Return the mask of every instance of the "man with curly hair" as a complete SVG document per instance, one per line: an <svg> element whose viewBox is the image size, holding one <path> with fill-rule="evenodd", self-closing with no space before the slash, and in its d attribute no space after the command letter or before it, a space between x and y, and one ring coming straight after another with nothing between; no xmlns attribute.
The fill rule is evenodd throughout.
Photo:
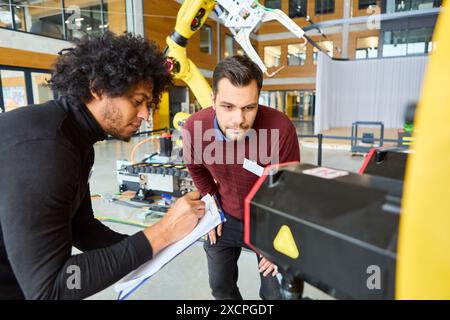
<svg viewBox="0 0 450 320"><path fill-rule="evenodd" d="M0 299L82 299L108 287L130 272L149 260L163 248L187 235L195 226L204 213L204 204L197 193L191 193L178 200L160 222L131 236L122 235L111 230L94 218L89 188L89 178L94 159L93 144L111 135L127 142L149 116L149 105L159 99L160 95L171 83L171 78L164 64L164 56L155 44L141 37L129 34L117 35L106 32L100 35L86 36L76 41L74 47L61 51L48 85L60 95L59 99L35 106L13 110L0 116L0 157L2 182L0 186ZM71 256L72 245L84 252ZM72 281L76 271L79 276L78 281Z"/></svg>

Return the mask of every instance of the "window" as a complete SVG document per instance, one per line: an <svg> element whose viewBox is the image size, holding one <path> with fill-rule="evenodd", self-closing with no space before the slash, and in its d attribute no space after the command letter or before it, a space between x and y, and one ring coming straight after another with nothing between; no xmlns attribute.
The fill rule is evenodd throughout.
<svg viewBox="0 0 450 320"><path fill-rule="evenodd" d="M290 119L295 121L310 122L314 121L315 107L315 91L306 90L296 91L281 91L261 91L259 99L259 103L276 109L286 114ZM307 131L311 129L305 128Z"/></svg>
<svg viewBox="0 0 450 320"><path fill-rule="evenodd" d="M13 28L13 21L12 17L11 8L8 0L1 0L0 3L0 27L7 28Z"/></svg>
<svg viewBox="0 0 450 320"><path fill-rule="evenodd" d="M234 54L234 41L233 37L227 34L225 36L225 48L224 57L233 56Z"/></svg>
<svg viewBox="0 0 450 320"><path fill-rule="evenodd" d="M31 0L25 1L21 0L13 1L13 7L16 24L15 29L56 38L64 38L64 32L61 1L57 0L45 0L37 2Z"/></svg>
<svg viewBox="0 0 450 320"><path fill-rule="evenodd" d="M432 41L433 28L419 28L417 29L413 29L409 30L408 35L408 40L407 55L425 54L431 51L430 48Z"/></svg>
<svg viewBox="0 0 450 320"><path fill-rule="evenodd" d="M99 0L86 2L81 5L79 0L64 0L65 8L65 21L68 39L80 38L81 36L108 29L108 24L106 20L106 16L104 13L102 1Z"/></svg>
<svg viewBox="0 0 450 320"><path fill-rule="evenodd" d="M443 1L439 0L387 0L386 5L386 12L389 13L407 11L414 10L418 10L429 9L435 7L440 7Z"/></svg>
<svg viewBox="0 0 450 320"><path fill-rule="evenodd" d="M384 33L383 42L383 57L402 56L408 55L425 54L431 52L433 46L432 41L433 28L430 27L426 28L421 28L405 30L387 31Z"/></svg>
<svg viewBox="0 0 450 320"><path fill-rule="evenodd" d="M124 0L14 0L8 1L0 0L0 27L24 31L54 38L71 40L93 32L109 29L109 20L111 19L113 24L114 32L121 33L126 30L126 12ZM111 8L111 12L108 12L108 8Z"/></svg>
<svg viewBox="0 0 450 320"><path fill-rule="evenodd" d="M316 43L322 50L323 51L331 57L333 57L333 51L334 45L332 41L324 41L320 42L316 42ZM313 53L313 63L316 64L317 64L317 58L319 50L315 47L314 46Z"/></svg>
<svg viewBox="0 0 450 320"><path fill-rule="evenodd" d="M372 6L379 6L378 1L380 0L359 0L358 3L358 9L363 10L361 9L366 9Z"/></svg>
<svg viewBox="0 0 450 320"><path fill-rule="evenodd" d="M265 7L275 9L281 9L281 0L266 0L264 4Z"/></svg>
<svg viewBox="0 0 450 320"><path fill-rule="evenodd" d="M18 1L13 1L13 2L17 3L10 8L12 8L15 19L15 28L16 30L25 31L29 31L29 29L27 29L27 22L25 12L26 7L23 5ZM29 26L31 23L29 20L28 22ZM59 34L57 36L59 39Z"/></svg>
<svg viewBox="0 0 450 320"><path fill-rule="evenodd" d="M355 58L358 59L376 58L378 55L378 44L379 40L378 36L373 36L369 37L366 37L358 38L356 42L356 54Z"/></svg>
<svg viewBox="0 0 450 320"><path fill-rule="evenodd" d="M302 44L288 44L287 49L287 58L288 66L297 66L304 65L306 61L306 46Z"/></svg>
<svg viewBox="0 0 450 320"><path fill-rule="evenodd" d="M286 91L285 94L285 114L292 120L298 120L299 116L300 96L298 91Z"/></svg>
<svg viewBox="0 0 450 320"><path fill-rule="evenodd" d="M23 71L1 70L0 73L2 88L4 108L2 108L5 112L13 110L19 107L26 106L28 103L25 80L25 75Z"/></svg>
<svg viewBox="0 0 450 320"><path fill-rule="evenodd" d="M273 107L282 112L285 112L285 107L284 92L282 91L270 91L269 94L269 106Z"/></svg>
<svg viewBox="0 0 450 320"><path fill-rule="evenodd" d="M276 67L280 66L281 48L281 46L265 46L264 49L264 64L265 64L267 68Z"/></svg>
<svg viewBox="0 0 450 320"><path fill-rule="evenodd" d="M13 110L17 108L33 104L43 103L54 98L53 92L46 86L47 80L51 76L50 72L38 70L5 66L0 68L0 113Z"/></svg>
<svg viewBox="0 0 450 320"><path fill-rule="evenodd" d="M330 13L334 13L335 9L335 1L333 0L316 0L315 3L315 14L318 15Z"/></svg>
<svg viewBox="0 0 450 320"><path fill-rule="evenodd" d="M1 0L0 3L0 27L12 29L13 27L11 8L8 0Z"/></svg>
<svg viewBox="0 0 450 320"><path fill-rule="evenodd" d="M383 39L383 57L401 56L405 56L407 52L407 30L401 30L397 31L385 31Z"/></svg>
<svg viewBox="0 0 450 320"><path fill-rule="evenodd" d="M297 122L311 122L314 120L315 96L315 91L303 91L285 91L285 113L292 121Z"/></svg>
<svg viewBox="0 0 450 320"><path fill-rule="evenodd" d="M259 96L259 100L258 102L260 105L269 106L269 92L267 91L261 91Z"/></svg>
<svg viewBox="0 0 450 320"><path fill-rule="evenodd" d="M300 120L304 121L308 121L312 122L314 120L315 112L315 99L316 95L315 91L300 91L300 97L299 116Z"/></svg>
<svg viewBox="0 0 450 320"><path fill-rule="evenodd" d="M36 104L44 103L45 102L53 99L53 93L50 88L46 86L47 82L50 78L51 77L49 73L42 73L32 72L31 75L32 85L33 99L33 103Z"/></svg>
<svg viewBox="0 0 450 320"><path fill-rule="evenodd" d="M307 13L307 0L290 0L289 3L289 17L293 18L300 17L306 17Z"/></svg>
<svg viewBox="0 0 450 320"><path fill-rule="evenodd" d="M411 9L409 10L416 10L429 9L435 7L440 7L442 4L442 0L411 0Z"/></svg>
<svg viewBox="0 0 450 320"><path fill-rule="evenodd" d="M211 27L205 24L200 30L200 51L209 54L213 53L212 52L212 31Z"/></svg>

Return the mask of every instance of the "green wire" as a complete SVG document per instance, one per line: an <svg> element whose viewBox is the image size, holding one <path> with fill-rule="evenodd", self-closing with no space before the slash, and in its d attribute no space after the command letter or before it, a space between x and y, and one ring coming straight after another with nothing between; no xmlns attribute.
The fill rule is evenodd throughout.
<svg viewBox="0 0 450 320"><path fill-rule="evenodd" d="M256 4L264 10L270 12L275 12L275 9L268 8L261 4L260 4L258 0L254 0Z"/></svg>

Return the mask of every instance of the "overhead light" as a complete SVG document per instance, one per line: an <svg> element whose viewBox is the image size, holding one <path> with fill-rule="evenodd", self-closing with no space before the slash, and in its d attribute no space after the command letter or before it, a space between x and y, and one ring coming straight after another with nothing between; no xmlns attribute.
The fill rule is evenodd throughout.
<svg viewBox="0 0 450 320"><path fill-rule="evenodd" d="M84 18L76 18L75 21L77 22L84 21Z"/></svg>
<svg viewBox="0 0 450 320"><path fill-rule="evenodd" d="M92 27L87 27L86 29L87 31L91 31L92 29Z"/></svg>

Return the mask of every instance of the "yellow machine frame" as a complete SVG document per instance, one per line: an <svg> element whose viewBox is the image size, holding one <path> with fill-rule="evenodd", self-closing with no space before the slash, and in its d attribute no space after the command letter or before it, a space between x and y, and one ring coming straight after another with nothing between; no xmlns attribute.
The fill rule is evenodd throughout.
<svg viewBox="0 0 450 320"><path fill-rule="evenodd" d="M437 45L436 49L431 55L419 104L414 125L416 133L413 145L415 152L409 159L407 168L404 191L402 213L400 223L397 268L396 299L450 299L450 149L450 92L449 88L450 68L450 38L447 33L450 28L450 2L446 0L438 19L434 34L434 40Z"/></svg>

